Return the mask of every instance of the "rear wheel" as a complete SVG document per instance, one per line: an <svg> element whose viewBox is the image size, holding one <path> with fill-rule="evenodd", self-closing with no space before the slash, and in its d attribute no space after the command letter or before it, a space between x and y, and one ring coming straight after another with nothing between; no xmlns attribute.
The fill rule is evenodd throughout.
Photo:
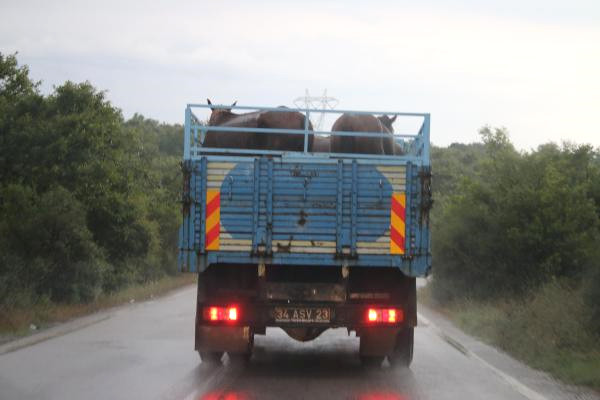
<svg viewBox="0 0 600 400"><path fill-rule="evenodd" d="M366 368L379 368L381 365L385 357L383 356L373 356L361 355L360 358L361 360L361 364Z"/></svg>
<svg viewBox="0 0 600 400"><path fill-rule="evenodd" d="M414 337L414 327L406 327L397 334L395 347L392 354L388 355L388 360L393 367L409 367L413 359Z"/></svg>
<svg viewBox="0 0 600 400"><path fill-rule="evenodd" d="M251 354L252 353L232 353L228 352L228 354L230 361L233 365L240 365L244 366L250 362Z"/></svg>
<svg viewBox="0 0 600 400"><path fill-rule="evenodd" d="M217 365L221 364L221 360L223 356L224 352L218 351L199 351L200 356L203 364L212 365Z"/></svg>

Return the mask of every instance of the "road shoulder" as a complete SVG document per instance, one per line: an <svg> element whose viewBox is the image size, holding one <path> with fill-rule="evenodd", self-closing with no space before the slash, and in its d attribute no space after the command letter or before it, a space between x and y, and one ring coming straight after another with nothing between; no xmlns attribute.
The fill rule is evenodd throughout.
<svg viewBox="0 0 600 400"><path fill-rule="evenodd" d="M157 293L150 296L144 296L139 302L132 299L128 302L124 302L120 304L109 307L103 307L99 310L86 315L76 317L68 321L56 323L51 326L39 330L25 336L10 338L0 345L0 355L12 352L27 347L82 329L111 318L115 313L123 309L136 306L136 305L177 294L179 292L194 285L194 282L183 284Z"/></svg>
<svg viewBox="0 0 600 400"><path fill-rule="evenodd" d="M600 395L590 389L561 383L545 373L531 368L492 346L487 344L476 338L465 333L457 327L448 319L438 312L422 304L419 304L420 324L429 325L447 342L466 356L478 359L482 366L493 370L526 397L532 400L566 400L570 399L583 400L600 400Z"/></svg>

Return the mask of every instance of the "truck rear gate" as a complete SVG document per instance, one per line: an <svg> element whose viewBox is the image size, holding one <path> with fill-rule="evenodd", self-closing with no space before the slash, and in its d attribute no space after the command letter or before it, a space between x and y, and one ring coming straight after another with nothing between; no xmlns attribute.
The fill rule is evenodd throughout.
<svg viewBox="0 0 600 400"><path fill-rule="evenodd" d="M308 144L309 135L366 136L370 133L318 132L289 129L249 129L256 133L304 136L304 152L287 152L265 149L204 148L202 144L207 132L216 128L202 124L194 112L207 106L189 104L186 108L183 204L183 222L180 232L180 270L199 272L196 347L207 359L216 358L220 352L249 354L252 334L264 332L265 326L281 326L293 337L300 340L310 339L328 327L346 326L361 335L361 353L365 359L408 352L397 343L410 342L410 355L412 359L412 328L416 323L414 278L428 274L431 265L428 220L431 203L429 151L429 114L384 113L421 119L421 125L415 135L395 135L395 142L405 150L403 155L311 153ZM283 110L264 107L235 107L246 110ZM225 135L249 130L229 128ZM294 110L306 115L323 110ZM226 313L235 310L236 319L228 319ZM359 114L385 114L354 111ZM227 106L210 106L215 110Z"/></svg>

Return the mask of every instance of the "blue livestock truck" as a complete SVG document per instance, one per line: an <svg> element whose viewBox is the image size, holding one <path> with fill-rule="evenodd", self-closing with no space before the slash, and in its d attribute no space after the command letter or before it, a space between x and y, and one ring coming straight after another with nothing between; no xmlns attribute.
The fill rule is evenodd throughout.
<svg viewBox="0 0 600 400"><path fill-rule="evenodd" d="M265 334L267 327L279 327L297 341L312 341L328 328L344 327L360 338L359 355L365 365L380 365L386 356L392 365L408 366L412 362L414 328L417 322L415 277L426 276L431 268L429 213L431 206L430 115L425 113L321 110L239 106L233 108L246 114L232 114L230 106L189 104L185 111L182 207L183 223L180 232L179 266L182 271L198 272L195 348L205 363L219 363L225 351L233 359L247 360L251 356L254 335ZM360 116L385 115L397 120L395 124L415 128L409 132L320 131L311 129L310 117L323 112L333 119L337 114ZM393 139L394 154L342 153L326 145L317 150L315 143L337 139L348 142L363 137ZM294 113L303 117L303 126L293 128L267 127L256 123L222 124L213 123L215 111L230 113L243 123L262 113ZM245 134L258 138L294 138L301 146L292 150L266 146L238 146L212 138L240 138ZM210 120L201 116L212 111ZM231 144L220 148L218 142Z"/></svg>

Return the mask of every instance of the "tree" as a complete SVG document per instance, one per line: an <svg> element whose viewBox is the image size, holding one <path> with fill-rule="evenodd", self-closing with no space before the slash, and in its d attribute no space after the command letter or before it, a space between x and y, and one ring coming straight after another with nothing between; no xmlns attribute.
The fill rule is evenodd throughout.
<svg viewBox="0 0 600 400"><path fill-rule="evenodd" d="M55 301L90 301L100 292L105 265L102 253L95 244L85 222L85 211L82 204L76 200L72 194L62 187L58 186L39 196L32 190L21 185L11 184L4 188L0 194L3 200L0 215L2 219L0 226L0 235L3 239L3 253L12 255L3 259L3 278L18 285L19 290L28 289L37 296L46 296ZM7 287L8 292L13 294L14 288Z"/></svg>
<svg viewBox="0 0 600 400"><path fill-rule="evenodd" d="M174 273L178 226L179 160L182 126L161 124L138 115L125 123L120 110L107 101L105 93L96 89L88 82L81 83L65 82L47 96L40 95L35 82L30 80L26 66L18 66L15 55L5 57L0 54L0 215L0 289L17 288L34 296L47 296L56 301L76 301L92 299L99 289L115 290L132 282L156 279L166 272Z"/></svg>
<svg viewBox="0 0 600 400"><path fill-rule="evenodd" d="M598 212L593 196L596 172L594 162L596 155L589 146L546 145L531 153L517 153L504 131L485 128L481 132L487 156L481 160L476 173L461 182L434 223L433 242L435 269L434 289L439 298L444 300L464 296L486 298L521 295L554 278L580 279L589 263L595 261L594 250L600 237Z"/></svg>

